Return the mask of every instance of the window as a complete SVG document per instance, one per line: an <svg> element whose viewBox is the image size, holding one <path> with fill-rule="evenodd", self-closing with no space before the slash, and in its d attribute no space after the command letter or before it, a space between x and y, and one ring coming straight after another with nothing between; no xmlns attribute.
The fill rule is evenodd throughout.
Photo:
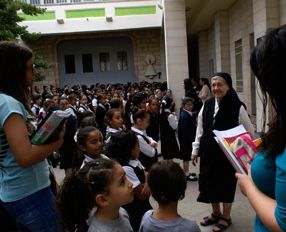
<svg viewBox="0 0 286 232"><path fill-rule="evenodd" d="M82 54L82 63L83 73L86 73L93 72L93 65L92 54L88 53L90 54Z"/></svg>
<svg viewBox="0 0 286 232"><path fill-rule="evenodd" d="M54 0L44 0L44 4L54 4Z"/></svg>
<svg viewBox="0 0 286 232"><path fill-rule="evenodd" d="M39 5L40 5L40 0L30 0L30 4Z"/></svg>
<svg viewBox="0 0 286 232"><path fill-rule="evenodd" d="M243 92L243 83L242 66L242 40L240 39L236 41L235 42L235 57L236 75L236 91L239 92Z"/></svg>
<svg viewBox="0 0 286 232"><path fill-rule="evenodd" d="M65 70L66 74L70 74L75 73L75 59L74 55L64 55L65 66Z"/></svg>
<svg viewBox="0 0 286 232"><path fill-rule="evenodd" d="M67 3L67 0L56 0L56 3Z"/></svg>
<svg viewBox="0 0 286 232"><path fill-rule="evenodd" d="M110 71L110 60L109 53L99 53L100 70L101 72L105 72Z"/></svg>
<svg viewBox="0 0 286 232"><path fill-rule="evenodd" d="M120 51L118 52L117 53L117 70L122 71L126 71L128 70L128 66L127 53L126 51Z"/></svg>

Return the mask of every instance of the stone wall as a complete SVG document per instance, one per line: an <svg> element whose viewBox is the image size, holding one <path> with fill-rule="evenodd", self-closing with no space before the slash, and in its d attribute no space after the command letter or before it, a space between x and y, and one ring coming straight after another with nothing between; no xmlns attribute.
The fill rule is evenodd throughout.
<svg viewBox="0 0 286 232"><path fill-rule="evenodd" d="M145 61L145 57L149 54L151 54L155 57L156 61L154 65L157 72L161 72L165 69L165 65L161 65L161 58L163 53L165 52L161 49L165 47L160 44L164 41L159 37L162 36L159 29L148 29L144 30L140 30L121 32L114 32L87 34L61 35L57 35L45 36L34 42L29 45L34 51L41 55L49 62L54 66L45 72L46 78L43 82L34 83L38 86L49 85L58 85L59 81L58 67L57 64L57 45L60 41L65 40L71 40L91 38L99 38L124 37L129 37L132 41L133 45L134 67L134 75L136 81L145 81L143 80L152 81L162 81L166 80L166 76L161 76L160 80L158 78L158 76L152 79L152 80L145 76L145 72L147 65Z"/></svg>

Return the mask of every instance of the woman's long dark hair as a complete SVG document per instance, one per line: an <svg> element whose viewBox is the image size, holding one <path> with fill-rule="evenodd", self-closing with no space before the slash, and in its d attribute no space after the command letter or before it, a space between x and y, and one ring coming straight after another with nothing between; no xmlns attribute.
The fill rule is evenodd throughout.
<svg viewBox="0 0 286 232"><path fill-rule="evenodd" d="M26 79L27 61L32 58L32 51L27 47L18 44L14 42L2 41L0 44L0 91L6 94L11 96L23 104L27 111L31 113L30 98L30 92L28 84Z"/></svg>
<svg viewBox="0 0 286 232"><path fill-rule="evenodd" d="M88 218L91 209L95 207L96 203L95 199L97 194L104 193L108 193L110 185L114 178L114 168L117 163L111 160L101 158L90 162L85 165L81 170L75 171L64 179L64 182L57 200L58 200L58 205L61 212L64 228L71 232L78 232L87 231L87 226L86 221Z"/></svg>
<svg viewBox="0 0 286 232"><path fill-rule="evenodd" d="M268 30L265 36L259 40L251 55L250 64L253 71L259 82L261 88L263 104L264 121L263 128L265 130L269 98L276 114L269 122L269 131L264 134L262 146L268 155L274 156L284 151L286 144L286 109L285 105L286 99L286 93L285 89L286 83L286 67L285 63L286 57L286 25L277 28Z"/></svg>

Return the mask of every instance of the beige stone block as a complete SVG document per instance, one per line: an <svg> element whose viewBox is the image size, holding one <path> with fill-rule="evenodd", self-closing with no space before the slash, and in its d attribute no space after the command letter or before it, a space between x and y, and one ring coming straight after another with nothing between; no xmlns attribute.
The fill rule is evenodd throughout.
<svg viewBox="0 0 286 232"><path fill-rule="evenodd" d="M255 14L254 15L253 20L254 18L254 22L256 22L265 21L267 17L266 9L264 9L260 11Z"/></svg>
<svg viewBox="0 0 286 232"><path fill-rule="evenodd" d="M185 20L185 10L181 11L175 11L165 12L165 21L168 22L168 20L175 20L173 19L180 20Z"/></svg>
<svg viewBox="0 0 286 232"><path fill-rule="evenodd" d="M185 37L186 35L186 28L182 28L184 27L180 28L173 28L171 29L167 28L169 29L166 34L168 35L166 36L177 34L175 35L180 35Z"/></svg>
<svg viewBox="0 0 286 232"><path fill-rule="evenodd" d="M184 11L185 9L185 4L181 4L178 2L175 2L171 3L165 4L164 9L165 7L165 11Z"/></svg>
<svg viewBox="0 0 286 232"><path fill-rule="evenodd" d="M186 28L186 24L185 20L180 19L178 20L169 20L167 23L167 28L170 29L176 29L176 28L180 29L184 29Z"/></svg>
<svg viewBox="0 0 286 232"><path fill-rule="evenodd" d="M253 13L256 14L256 12L261 10L264 9L265 9L266 5L265 0L253 0Z"/></svg>

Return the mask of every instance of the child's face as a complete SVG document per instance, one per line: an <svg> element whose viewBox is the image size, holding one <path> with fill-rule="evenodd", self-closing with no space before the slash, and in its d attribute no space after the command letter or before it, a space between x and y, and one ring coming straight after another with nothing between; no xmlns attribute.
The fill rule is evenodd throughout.
<svg viewBox="0 0 286 232"><path fill-rule="evenodd" d="M153 112L158 112L158 105L159 105L157 101L156 101L154 98L150 104L150 110Z"/></svg>
<svg viewBox="0 0 286 232"><path fill-rule="evenodd" d="M53 96L52 100L53 100L55 104L58 104L58 96Z"/></svg>
<svg viewBox="0 0 286 232"><path fill-rule="evenodd" d="M123 169L118 163L115 167L113 182L111 184L109 189L109 193L107 197L111 205L116 207L120 207L123 205L130 203L133 199L133 186L131 182L129 182Z"/></svg>
<svg viewBox="0 0 286 232"><path fill-rule="evenodd" d="M133 149L131 151L131 158L130 156L131 160L134 160L138 158L140 153L140 149L139 142L137 139L137 142Z"/></svg>
<svg viewBox="0 0 286 232"><path fill-rule="evenodd" d="M85 144L80 146L82 151L84 152L93 158L99 158L100 153L101 154L103 146L103 137L100 131L98 130L93 130L95 131L91 131L87 137L87 140Z"/></svg>
<svg viewBox="0 0 286 232"><path fill-rule="evenodd" d="M166 92L166 96L171 97L172 96L172 92L169 88Z"/></svg>
<svg viewBox="0 0 286 232"><path fill-rule="evenodd" d="M188 102L184 105L184 109L188 111L192 111L193 107L193 103L190 101Z"/></svg>
<svg viewBox="0 0 286 232"><path fill-rule="evenodd" d="M118 128L122 127L123 121L121 114L121 112L118 111L114 112L114 113L111 120L110 121L110 126L113 128L120 129Z"/></svg>
<svg viewBox="0 0 286 232"><path fill-rule="evenodd" d="M87 102L87 97L86 96L82 96L81 100L80 98L80 103L84 105L87 104L88 100Z"/></svg>
<svg viewBox="0 0 286 232"><path fill-rule="evenodd" d="M40 105L42 102L42 98L38 98L40 99L37 99L35 103L38 105Z"/></svg>
<svg viewBox="0 0 286 232"><path fill-rule="evenodd" d="M138 107L141 109L145 109L146 105L146 99L145 99L141 102L140 103Z"/></svg>
<svg viewBox="0 0 286 232"><path fill-rule="evenodd" d="M104 105L106 102L106 97L102 97L102 100L101 98L100 103Z"/></svg>
<svg viewBox="0 0 286 232"><path fill-rule="evenodd" d="M149 125L150 118L149 113L145 118L141 119L137 119L136 125L137 125L139 129L141 129L145 130Z"/></svg>

